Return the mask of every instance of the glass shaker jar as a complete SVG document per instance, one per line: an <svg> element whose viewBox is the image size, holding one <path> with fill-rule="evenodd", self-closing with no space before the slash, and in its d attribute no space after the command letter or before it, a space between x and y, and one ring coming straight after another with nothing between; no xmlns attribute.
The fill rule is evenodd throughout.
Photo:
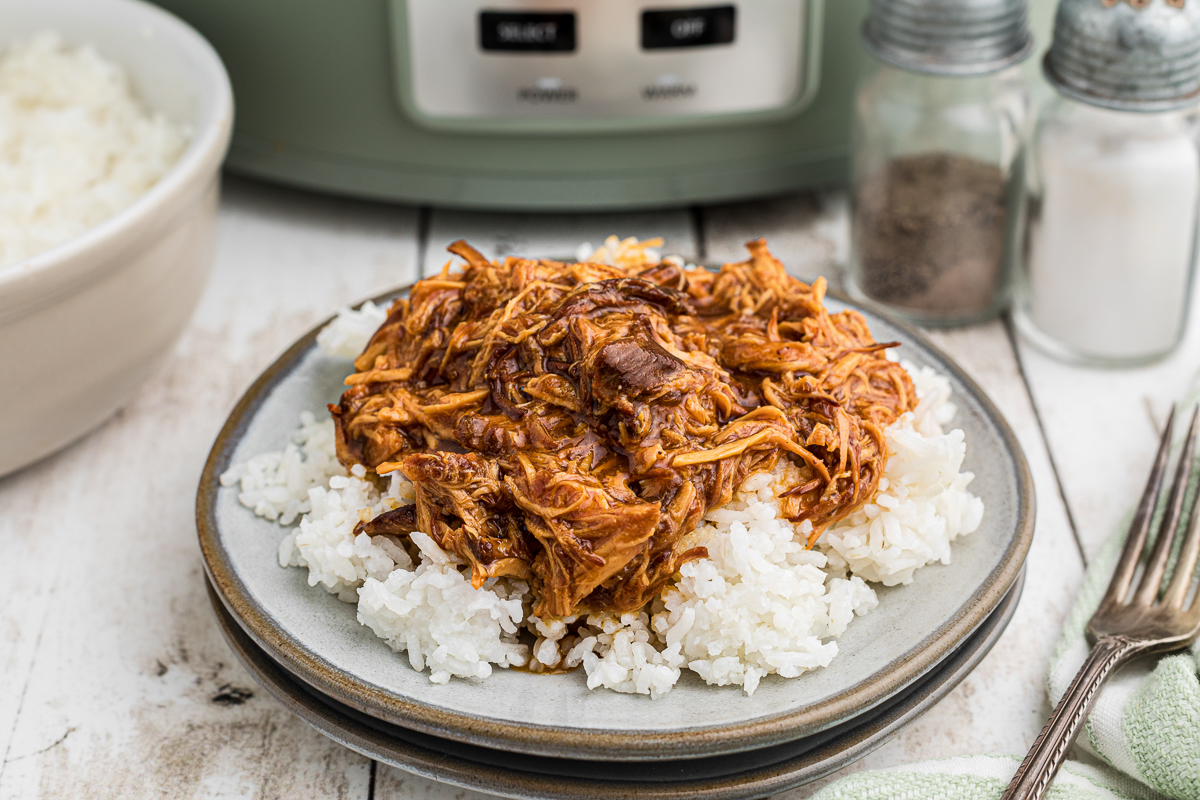
<svg viewBox="0 0 1200 800"><path fill-rule="evenodd" d="M1063 0L1059 7L1053 43L1044 63L1047 78L1060 94L1043 112L1032 141L1029 165L1029 220L1013 318L1022 334L1036 346L1066 361L1115 366L1146 363L1165 356L1177 346L1184 333L1196 254L1197 222L1200 217L1200 139L1196 108L1200 85L1200 0L1138 0L1130 4Z"/></svg>
<svg viewBox="0 0 1200 800"><path fill-rule="evenodd" d="M1009 303L1013 256L1022 223L1023 165L1029 104L1028 92L1017 66L1032 49L1024 0L874 0L864 30L864 43L879 59L858 88L853 126L851 252L847 281L849 291L859 299L882 305L917 324L944 326L975 322L996 315Z"/></svg>

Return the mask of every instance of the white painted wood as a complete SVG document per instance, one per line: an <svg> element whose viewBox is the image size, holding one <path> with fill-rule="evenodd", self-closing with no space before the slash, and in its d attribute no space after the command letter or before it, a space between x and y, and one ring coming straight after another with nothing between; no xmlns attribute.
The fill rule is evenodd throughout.
<svg viewBox="0 0 1200 800"><path fill-rule="evenodd" d="M19 479L10 477L0 480L0 688L0 774L2 774L3 754L8 752L38 643L45 623L50 598L55 588L55 575L28 569L28 565L51 561L56 544L47 537L37 535L36 520L31 504L3 500L14 497L11 487ZM42 464L27 468L26 473L43 471ZM40 491L35 484L27 490L31 493Z"/></svg>
<svg viewBox="0 0 1200 800"><path fill-rule="evenodd" d="M374 795L374 800L489 800L495 796L425 780L390 766L378 764Z"/></svg>
<svg viewBox="0 0 1200 800"><path fill-rule="evenodd" d="M0 658L0 720L5 756L0 778L0 798L158 797L367 797L370 762L322 737L258 689L221 640L208 605L194 527L194 493L206 453L221 423L244 388L287 344L337 307L412 278L417 264L417 213L407 209L319 198L238 181L226 187L216 268L195 318L170 358L122 412L71 449L0 482L0 609L4 641L16 644Z"/></svg>
<svg viewBox="0 0 1200 800"><path fill-rule="evenodd" d="M464 239L489 258L517 255L536 258L574 258L580 245L586 242L598 247L610 235L643 239L662 236L665 240L664 253L678 254L692 260L697 254L697 243L691 215L685 210L655 211L609 214L571 214L551 215L478 213L448 210L434 210L431 215L423 274L436 274L451 257L444 248L457 239Z"/></svg>
<svg viewBox="0 0 1200 800"><path fill-rule="evenodd" d="M707 262L714 263L744 260L747 256L744 242L765 236L772 252L791 273L807 280L823 275L835 289L841 285L842 264L848 259L849 241L846 192L840 190L829 190L824 192L792 194L771 199L704 208L702 214Z"/></svg>
<svg viewBox="0 0 1200 800"><path fill-rule="evenodd" d="M1172 355L1158 364L1134 369L1096 369L1063 364L1022 340L1018 344L1021 359L1055 458L1064 491L1086 554L1091 557L1136 503L1141 494L1169 408L1200 387L1200 281L1191 305L1192 313L1183 345Z"/></svg>

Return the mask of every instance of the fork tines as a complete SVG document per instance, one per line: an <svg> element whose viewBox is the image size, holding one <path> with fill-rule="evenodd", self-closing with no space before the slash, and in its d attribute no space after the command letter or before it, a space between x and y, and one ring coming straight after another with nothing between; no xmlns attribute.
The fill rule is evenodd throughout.
<svg viewBox="0 0 1200 800"><path fill-rule="evenodd" d="M1134 605L1147 606L1154 605L1158 599L1164 575L1183 516L1185 497L1192 474L1200 409L1199 405L1193 413L1174 472L1174 476L1155 539L1138 587L1129 602ZM1173 407L1161 439L1150 477L1134 518L1119 561L1104 599L1106 605L1125 603L1157 509L1170 452L1175 419ZM1162 595L1161 605L1167 608L1181 609L1190 589L1200 549L1200 514L1193 510L1187 532L1179 552L1172 578ZM1196 611L1200 612L1200 603L1194 603Z"/></svg>

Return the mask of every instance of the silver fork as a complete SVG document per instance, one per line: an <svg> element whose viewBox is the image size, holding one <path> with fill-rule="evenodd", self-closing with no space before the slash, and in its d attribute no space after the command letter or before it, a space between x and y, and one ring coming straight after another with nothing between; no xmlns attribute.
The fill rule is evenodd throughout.
<svg viewBox="0 0 1200 800"><path fill-rule="evenodd" d="M1164 575L1181 519L1196 443L1199 406L1192 416L1155 542L1137 589L1127 598L1148 537L1166 470L1175 417L1173 408L1164 432L1150 476L1122 552L1105 595L1085 630L1092 647L1089 656L1054 710L1001 800L1037 800L1044 795L1105 682L1123 665L1137 656L1181 649L1193 643L1200 634L1200 592L1185 609L1200 549L1200 503L1195 504L1170 582L1163 588Z"/></svg>

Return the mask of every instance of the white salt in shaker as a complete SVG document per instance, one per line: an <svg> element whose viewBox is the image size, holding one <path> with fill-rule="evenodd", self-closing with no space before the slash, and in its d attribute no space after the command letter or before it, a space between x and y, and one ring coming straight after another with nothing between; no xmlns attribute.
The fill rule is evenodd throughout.
<svg viewBox="0 0 1200 800"><path fill-rule="evenodd" d="M1028 182L1029 218L1014 314L1019 330L1035 345L1065 360L1106 365L1128 365L1158 360L1174 349L1183 335L1196 253L1197 221L1200 217L1200 151L1196 107L1200 92L1200 0L1061 0L1053 42L1044 64L1047 77L1061 95L1044 111L1031 144Z"/></svg>

